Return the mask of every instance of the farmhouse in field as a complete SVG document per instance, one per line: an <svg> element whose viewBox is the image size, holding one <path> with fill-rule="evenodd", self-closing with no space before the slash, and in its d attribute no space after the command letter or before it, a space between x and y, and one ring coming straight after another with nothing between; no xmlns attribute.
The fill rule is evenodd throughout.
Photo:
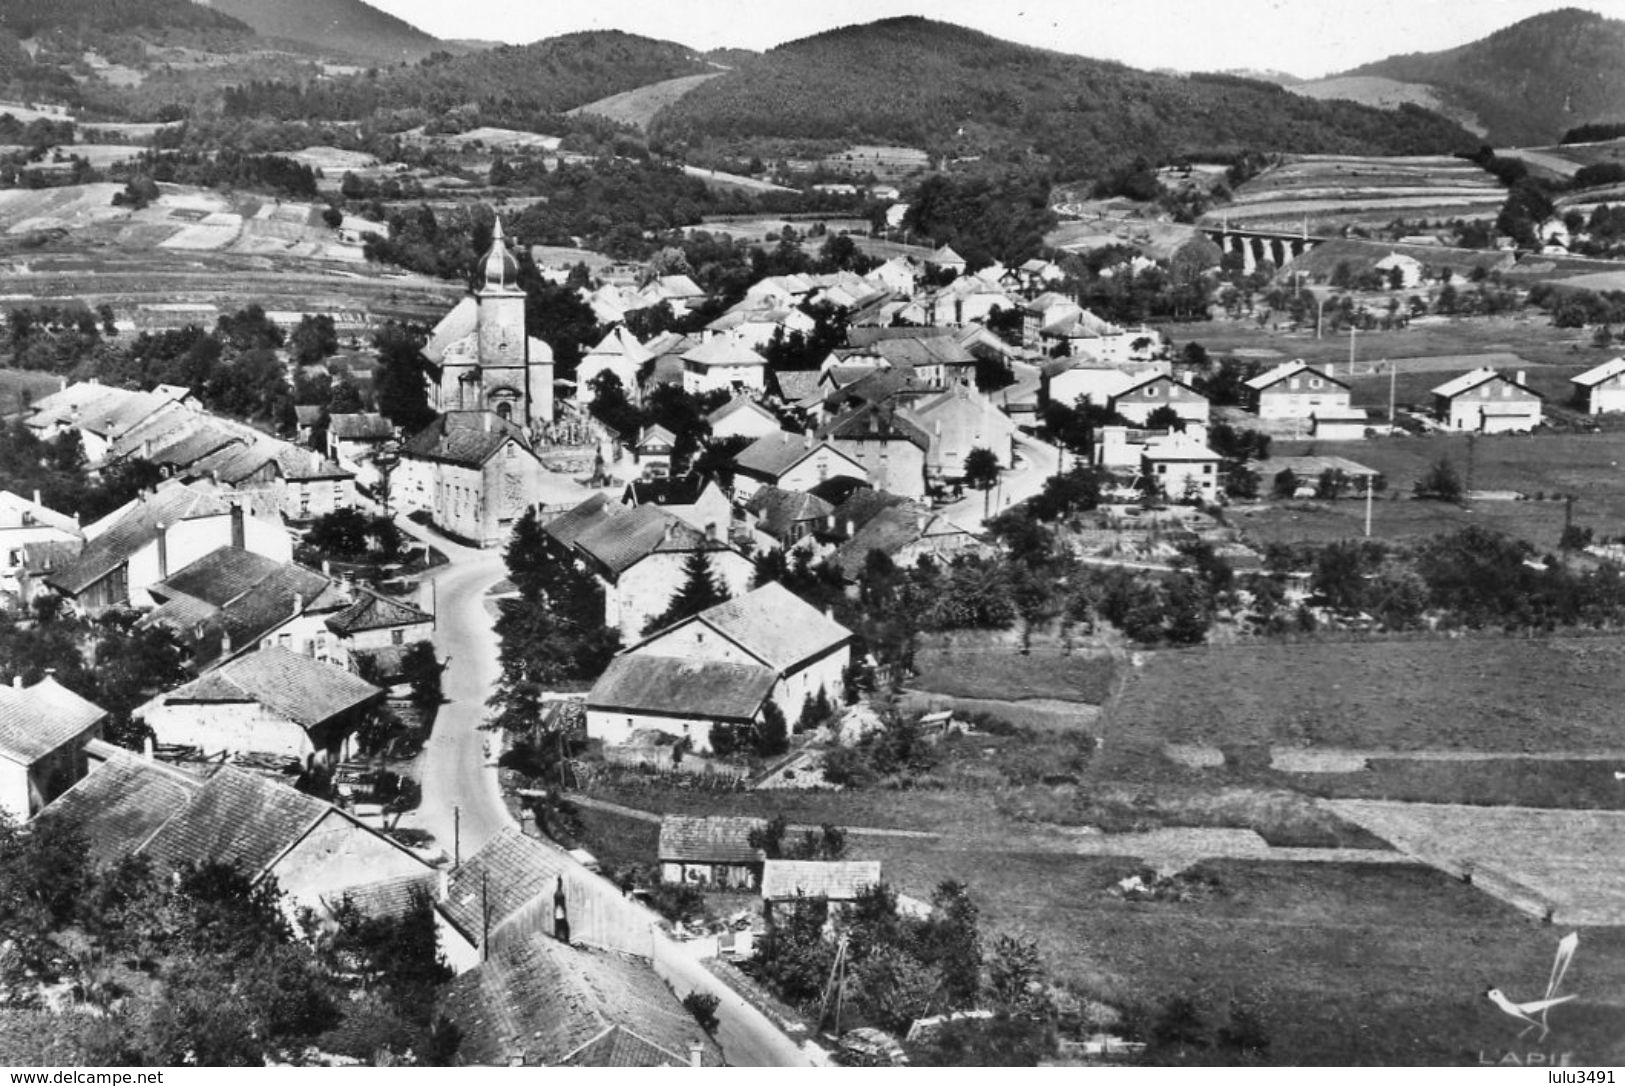
<svg viewBox="0 0 1625 1086"><path fill-rule="evenodd" d="M1318 412L1333 409L1345 412L1350 406L1350 387L1299 360L1295 360L1276 367L1245 382L1247 408L1263 420L1282 419L1308 420Z"/></svg>
<svg viewBox="0 0 1625 1086"><path fill-rule="evenodd" d="M86 744L98 737L107 712L62 686L49 675L32 686L22 688L20 678L11 686L0 686L0 812L21 824L86 775Z"/></svg>
<svg viewBox="0 0 1625 1086"><path fill-rule="evenodd" d="M1490 368L1480 368L1461 375L1433 389L1436 419L1447 430L1489 433L1530 431L1541 424L1543 397L1526 385L1524 371L1518 371L1515 378L1507 378Z"/></svg>
<svg viewBox="0 0 1625 1086"><path fill-rule="evenodd" d="M422 353L429 365L428 382L430 405L437 411L489 411L527 431L552 422L554 361L551 349L543 340L527 336L525 316L526 295L518 284L519 264L507 248L500 220L495 223L492 245L478 266L479 288L461 300L434 329Z"/></svg>
<svg viewBox="0 0 1625 1086"><path fill-rule="evenodd" d="M587 734L613 744L625 743L639 730L661 731L688 739L696 750L710 750L709 732L714 724L749 727L759 721L770 699L788 720L797 720L807 700L821 692L832 701L838 697L849 662L852 633L774 582L656 632L618 655L587 697Z"/></svg>
<svg viewBox="0 0 1625 1086"><path fill-rule="evenodd" d="M662 818L657 851L663 883L690 883L733 889L757 889L766 857L764 851L750 844L750 834L767 826L763 819L746 817L669 815Z"/></svg>
<svg viewBox="0 0 1625 1086"><path fill-rule="evenodd" d="M1614 412L1625 411L1625 357L1616 357L1572 378L1578 403L1585 413L1593 415Z"/></svg>

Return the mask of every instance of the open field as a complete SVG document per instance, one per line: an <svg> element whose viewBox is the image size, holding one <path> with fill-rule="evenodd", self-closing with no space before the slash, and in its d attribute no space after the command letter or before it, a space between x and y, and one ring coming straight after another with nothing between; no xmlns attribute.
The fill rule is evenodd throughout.
<svg viewBox="0 0 1625 1086"><path fill-rule="evenodd" d="M1396 157L1392 158L1330 155L1290 156L1282 165L1265 171L1236 189L1235 202L1204 217L1209 224L1222 220L1259 225L1298 226L1307 216L1312 232L1331 221L1367 220L1384 221L1397 217L1457 216L1494 213L1505 200L1504 192L1490 175L1472 163L1445 156Z"/></svg>
<svg viewBox="0 0 1625 1086"><path fill-rule="evenodd" d="M1351 800L1329 801L1332 809L1396 844L1401 850L1451 871L1470 871L1476 884L1490 884L1492 892L1540 915L1542 905L1555 911L1552 920L1557 924L1625 925L1625 813L1597 811L1566 811L1512 807L1486 807Z"/></svg>
<svg viewBox="0 0 1625 1086"><path fill-rule="evenodd" d="M1354 337L1357 367L1385 360L1507 352L1528 360L1531 364L1590 367L1615 356L1619 351L1592 347L1590 330L1555 329L1544 316L1460 319L1429 319L1412 322L1407 328L1359 333ZM1160 325L1159 330L1181 342L1200 342L1213 356L1224 356L1237 349L1274 349L1286 358L1300 358L1312 364L1337 363L1340 377L1350 356L1349 335L1328 333L1316 340L1312 323L1306 330L1296 331L1259 328L1256 321L1215 320L1198 324ZM1385 297L1372 295L1373 305L1385 306Z"/></svg>
<svg viewBox="0 0 1625 1086"><path fill-rule="evenodd" d="M1390 489L1391 500L1384 498L1373 501L1372 538L1397 543L1415 543L1474 524L1528 541L1542 550L1556 550L1564 521L1564 506L1555 502L1478 501L1465 508L1450 503L1412 501ZM1364 537L1365 503L1356 497L1333 502L1301 501L1249 508L1231 515L1231 522L1242 530L1244 541L1260 547L1272 542L1324 543ZM1576 502L1576 522L1604 527L1583 502ZM1345 444L1321 449L1326 456L1335 447L1340 455L1349 455Z"/></svg>
<svg viewBox="0 0 1625 1086"><path fill-rule="evenodd" d="M1549 750L1610 751L1625 747L1618 714L1619 676L1625 667L1625 636L1533 639L1495 637L1265 643L1148 653L1101 724L1107 755L1120 743L1197 743L1223 747L1315 746L1393 750L1468 750L1511 754Z"/></svg>
<svg viewBox="0 0 1625 1086"><path fill-rule="evenodd" d="M1103 655L1062 655L1054 648L1035 647L1030 655L1023 655L1008 647L959 651L925 648L916 652L915 665L918 675L909 685L921 691L970 698L1004 699L1043 698L1097 705L1107 698L1116 669L1111 658Z"/></svg>
<svg viewBox="0 0 1625 1086"><path fill-rule="evenodd" d="M0 369L0 416L14 412L22 401L31 402L58 390L61 386L62 379L57 375L43 372L8 369Z"/></svg>
<svg viewBox="0 0 1625 1086"><path fill-rule="evenodd" d="M1210 1013L1234 1001L1256 1007L1271 1041L1266 1062L1332 1064L1472 1064L1482 1049L1498 1059L1516 1035L1482 993L1492 985L1539 992L1559 933L1436 871L1401 865L1290 864L1239 860L1203 862L1189 872L1215 882L1211 895L1184 902L1127 900L1111 892L1114 883L1139 869L1134 859L1064 858L1009 849L962 850L951 845L861 838L850 849L855 857L881 859L885 878L902 892L924 899L941 879L956 878L969 884L986 931L1034 935L1051 969L1087 994L1115 1004L1157 1006L1174 994L1192 995ZM1601 1002L1625 980L1625 933L1607 929L1584 932L1571 986L1591 997L1552 1019L1552 1044L1576 1052L1576 1063L1625 1059L1616 1004Z"/></svg>
<svg viewBox="0 0 1625 1086"><path fill-rule="evenodd" d="M643 129L661 109L677 101L701 84L724 73L720 70L714 72L678 77L648 85L607 97L567 111L567 115L590 114L605 117L616 122Z"/></svg>
<svg viewBox="0 0 1625 1086"><path fill-rule="evenodd" d="M700 180L709 184L742 189L753 193L788 192L796 192L796 190L754 178L694 166L684 165L681 170L686 176Z"/></svg>
<svg viewBox="0 0 1625 1086"><path fill-rule="evenodd" d="M1376 757L1366 760L1367 768L1345 772L1310 772L1290 774L1286 783L1307 793L1328 798L1386 800L1474 805L1596 810L1625 810L1625 790L1613 774L1625 767L1625 736L1621 739L1619 756L1578 759L1511 758L1470 761Z"/></svg>

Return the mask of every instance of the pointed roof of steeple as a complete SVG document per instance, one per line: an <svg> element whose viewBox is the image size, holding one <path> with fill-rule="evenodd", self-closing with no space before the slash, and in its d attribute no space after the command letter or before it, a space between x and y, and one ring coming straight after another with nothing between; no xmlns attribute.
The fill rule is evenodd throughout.
<svg viewBox="0 0 1625 1086"><path fill-rule="evenodd" d="M517 290L518 263L507 247L500 217L494 220L492 244L482 262L484 285L487 290Z"/></svg>

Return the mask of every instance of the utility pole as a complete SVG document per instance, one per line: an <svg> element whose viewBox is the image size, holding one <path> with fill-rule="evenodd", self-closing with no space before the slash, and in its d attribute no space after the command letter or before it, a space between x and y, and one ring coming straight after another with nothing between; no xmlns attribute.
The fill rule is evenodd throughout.
<svg viewBox="0 0 1625 1086"><path fill-rule="evenodd" d="M454 871L460 868L460 806L454 806L454 860L453 869Z"/></svg>
<svg viewBox="0 0 1625 1086"><path fill-rule="evenodd" d="M489 872L482 872L482 887L481 900L482 922L481 957L482 962L489 959L490 915L490 910L488 898L489 878Z"/></svg>
<svg viewBox="0 0 1625 1086"><path fill-rule="evenodd" d="M1349 368L1348 372L1350 377L1354 375L1357 323L1351 323L1350 330Z"/></svg>
<svg viewBox="0 0 1625 1086"><path fill-rule="evenodd" d="M1365 513L1364 534L1366 538L1371 537L1373 504L1372 476L1367 474L1365 492Z"/></svg>
<svg viewBox="0 0 1625 1086"><path fill-rule="evenodd" d="M1390 370L1390 388L1388 418L1390 426L1394 425L1396 413L1396 380L1397 366L1395 362L1388 362Z"/></svg>
<svg viewBox="0 0 1625 1086"><path fill-rule="evenodd" d="M1467 437L1467 465L1462 496L1462 504L1464 508L1471 495L1472 489L1476 435L1470 433Z"/></svg>

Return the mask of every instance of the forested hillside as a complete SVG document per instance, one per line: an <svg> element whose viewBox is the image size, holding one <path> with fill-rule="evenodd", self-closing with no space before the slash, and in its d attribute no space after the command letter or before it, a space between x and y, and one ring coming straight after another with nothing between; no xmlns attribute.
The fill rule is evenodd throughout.
<svg viewBox="0 0 1625 1086"><path fill-rule="evenodd" d="M415 65L316 84L245 87L226 102L227 113L333 120L366 118L381 111L417 109L439 114L472 103L491 103L510 113L559 113L607 96L671 78L713 70L687 46L614 31L590 31L548 39L525 46L508 46L458 58L439 52Z"/></svg>
<svg viewBox="0 0 1625 1086"><path fill-rule="evenodd" d="M212 0L204 0L210 8L233 16L264 36L301 42L386 63L419 60L442 46L438 40L409 23L359 0Z"/></svg>
<svg viewBox="0 0 1625 1086"><path fill-rule="evenodd" d="M974 31L914 16L843 28L778 47L697 88L656 117L651 135L670 141L742 145L761 139L779 138L908 144L942 155L981 154L1018 159L1033 150L1052 159L1063 173L1094 173L1112 162L1264 147L1276 151L1405 154L1451 152L1477 145L1473 136L1453 123L1417 108L1388 112L1343 102L1318 102L1289 94L1278 86L1227 76L1174 77L1008 43Z"/></svg>
<svg viewBox="0 0 1625 1086"><path fill-rule="evenodd" d="M1571 7L1521 21L1476 42L1443 52L1394 56L1345 74L1380 76L1408 83L1430 85L1447 101L1473 112L1488 129L1488 140L1499 145L1530 145L1556 142L1565 130L1590 122L1625 120L1625 23Z"/></svg>
<svg viewBox="0 0 1625 1086"><path fill-rule="evenodd" d="M173 28L250 32L250 28L239 20L188 0L5 0L0 6L0 28L24 39L57 30L75 33L88 31L111 32Z"/></svg>

